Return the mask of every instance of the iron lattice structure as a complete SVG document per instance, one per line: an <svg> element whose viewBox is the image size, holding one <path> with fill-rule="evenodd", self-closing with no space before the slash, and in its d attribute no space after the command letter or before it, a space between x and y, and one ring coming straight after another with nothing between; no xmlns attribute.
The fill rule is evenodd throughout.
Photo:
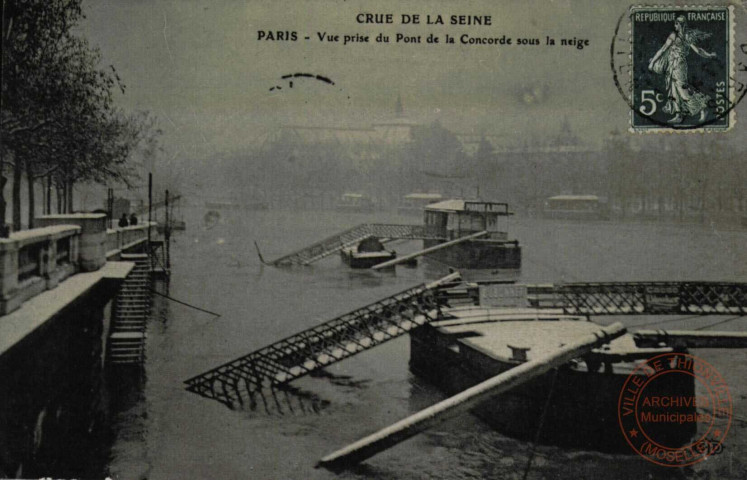
<svg viewBox="0 0 747 480"><path fill-rule="evenodd" d="M385 239L437 239L441 240L446 239L438 228L421 225L386 224L361 224L352 228L336 234L297 251L272 261L269 263L276 266L307 265L340 251L345 248L356 245L366 238L373 237Z"/></svg>
<svg viewBox="0 0 747 480"><path fill-rule="evenodd" d="M566 314L597 315L732 315L747 315L747 283L707 282L609 282L607 283L578 283L554 285L528 285L527 289L529 306L540 308L561 308Z"/></svg>
<svg viewBox="0 0 747 480"><path fill-rule="evenodd" d="M451 274L433 283L416 286L293 335L185 381L188 391L219 401L232 408L242 407L246 404L256 404L256 396L264 397L263 390L273 390L282 387L291 381L400 336L436 318L440 312L434 290L459 280L459 274Z"/></svg>

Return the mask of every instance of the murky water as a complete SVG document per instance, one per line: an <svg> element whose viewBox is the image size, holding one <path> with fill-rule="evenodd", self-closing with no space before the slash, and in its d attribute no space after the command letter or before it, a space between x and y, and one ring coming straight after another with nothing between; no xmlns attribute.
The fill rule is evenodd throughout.
<svg viewBox="0 0 747 480"><path fill-rule="evenodd" d="M148 357L142 381L113 381L113 439L107 473L117 478L237 478L335 478L334 474L313 467L320 457L443 398L442 394L408 372L409 344L405 336L328 368L329 377L299 379L293 383L303 395L272 399L254 411L231 411L222 405L185 391L181 381L298 331L437 275L433 270L398 268L395 274L348 270L336 255L308 268L284 270L261 266L252 242L257 240L266 258L273 258L355 224L373 220L416 224L420 219L385 215L342 215L332 212L265 212L223 211L219 221L204 218L205 209L195 208L184 211L189 230L176 235L172 249L173 273L169 295L221 314L218 318L158 298L149 329ZM511 231L524 245L522 280L533 282L694 279L747 281L747 231L715 231L704 227L598 223L581 223L514 219ZM522 478L532 445L503 436L467 414L373 458L354 471L341 474L338 478L444 478ZM736 415L723 453L687 470L653 468L637 457L537 446L528 478L568 479L687 478L746 478L747 469L747 351L700 350L695 352L714 364L730 384ZM670 328L694 328L721 320L717 318L691 318L668 322ZM747 330L747 319L739 319L718 327L725 330ZM655 320L633 317L623 319L629 326ZM397 251L415 250L419 244L400 244Z"/></svg>

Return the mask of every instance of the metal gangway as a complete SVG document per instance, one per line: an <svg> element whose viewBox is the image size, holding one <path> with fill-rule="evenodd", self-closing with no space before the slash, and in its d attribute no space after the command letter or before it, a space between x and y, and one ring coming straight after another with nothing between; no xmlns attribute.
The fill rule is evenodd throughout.
<svg viewBox="0 0 747 480"><path fill-rule="evenodd" d="M435 291L460 281L459 273L453 273L433 282L413 287L296 334L229 362L185 381L188 391L219 401L232 408L255 404L257 395L264 399L263 390L281 387L291 381L400 336L436 318L439 314Z"/></svg>
<svg viewBox="0 0 747 480"><path fill-rule="evenodd" d="M369 223L361 224L333 235L304 248L274 260L266 263L275 266L308 265L349 247L353 246L370 237L389 239L406 239L410 240L421 239L432 239L445 240L444 236L437 228L420 225L388 224Z"/></svg>
<svg viewBox="0 0 747 480"><path fill-rule="evenodd" d="M747 283L727 282L680 282L616 282L594 283L575 283L552 285L526 285L529 306L539 308L561 308L566 314L598 316L603 315L747 315Z"/></svg>

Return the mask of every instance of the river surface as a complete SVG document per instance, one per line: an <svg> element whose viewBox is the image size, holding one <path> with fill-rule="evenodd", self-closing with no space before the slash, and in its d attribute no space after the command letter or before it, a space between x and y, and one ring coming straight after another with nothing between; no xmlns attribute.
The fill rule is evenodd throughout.
<svg viewBox="0 0 747 480"><path fill-rule="evenodd" d="M397 446L338 476L313 466L322 456L444 398L443 394L408 372L409 340L405 336L327 368L329 376L295 380L299 392L252 411L231 411L222 404L185 391L182 381L294 333L439 275L438 268L397 268L396 273L351 271L335 255L307 268L281 269L261 266L253 244L256 239L265 258L273 258L362 222L420 223L420 218L381 214L366 215L308 212L221 210L219 220L205 218L206 210L194 207L183 211L188 230L175 234L171 250L172 272L169 295L222 315L218 318L157 297L148 330L147 360L142 378L110 378L111 416L111 446L105 474L119 479L221 478L226 479L434 478L439 479L522 478L533 446L500 434L467 414ZM523 245L523 267L520 280L528 282L655 280L704 280L747 281L747 231L718 231L705 226L567 222L514 218L509 229ZM654 467L635 455L612 455L547 446L537 446L527 479L747 478L747 351L700 350L693 352L709 361L724 375L731 389L735 416L722 453L691 468L677 470ZM669 319L665 327L690 329L721 321L724 317ZM747 319L741 317L716 328L747 332ZM631 326L662 319L631 317L621 319ZM395 245L400 253L419 248L419 242ZM601 324L619 319L603 318Z"/></svg>

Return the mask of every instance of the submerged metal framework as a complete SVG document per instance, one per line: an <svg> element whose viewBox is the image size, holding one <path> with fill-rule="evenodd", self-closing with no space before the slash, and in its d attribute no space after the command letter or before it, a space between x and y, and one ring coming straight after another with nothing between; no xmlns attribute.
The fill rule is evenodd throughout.
<svg viewBox="0 0 747 480"><path fill-rule="evenodd" d="M421 225L385 224L361 224L336 234L290 254L269 262L273 266L307 265L322 259L343 249L357 244L367 238L372 237L390 239L446 239L437 228Z"/></svg>
<svg viewBox="0 0 747 480"><path fill-rule="evenodd" d="M263 390L281 387L291 381L400 336L436 318L439 312L434 290L459 280L459 274L451 274L434 282L413 287L309 329L303 331L185 381L188 391L219 401L232 408L255 404L257 395L264 399Z"/></svg>
<svg viewBox="0 0 747 480"><path fill-rule="evenodd" d="M232 408L255 405L258 396L265 402L264 391L283 387L293 380L374 347L438 318L441 306L478 303L480 286L461 283L459 273L453 273L434 282L413 287L286 338L185 381L188 391L219 401ZM747 283L691 282L613 282L609 283L578 283L558 285L526 285L526 299L528 307L560 309L568 315L665 315L669 314L736 315L747 315Z"/></svg>
<svg viewBox="0 0 747 480"><path fill-rule="evenodd" d="M527 285L529 306L540 308L559 308L568 314L597 315L667 315L671 314L708 315L747 315L747 283L705 282L611 282L607 283L578 283L555 285Z"/></svg>

